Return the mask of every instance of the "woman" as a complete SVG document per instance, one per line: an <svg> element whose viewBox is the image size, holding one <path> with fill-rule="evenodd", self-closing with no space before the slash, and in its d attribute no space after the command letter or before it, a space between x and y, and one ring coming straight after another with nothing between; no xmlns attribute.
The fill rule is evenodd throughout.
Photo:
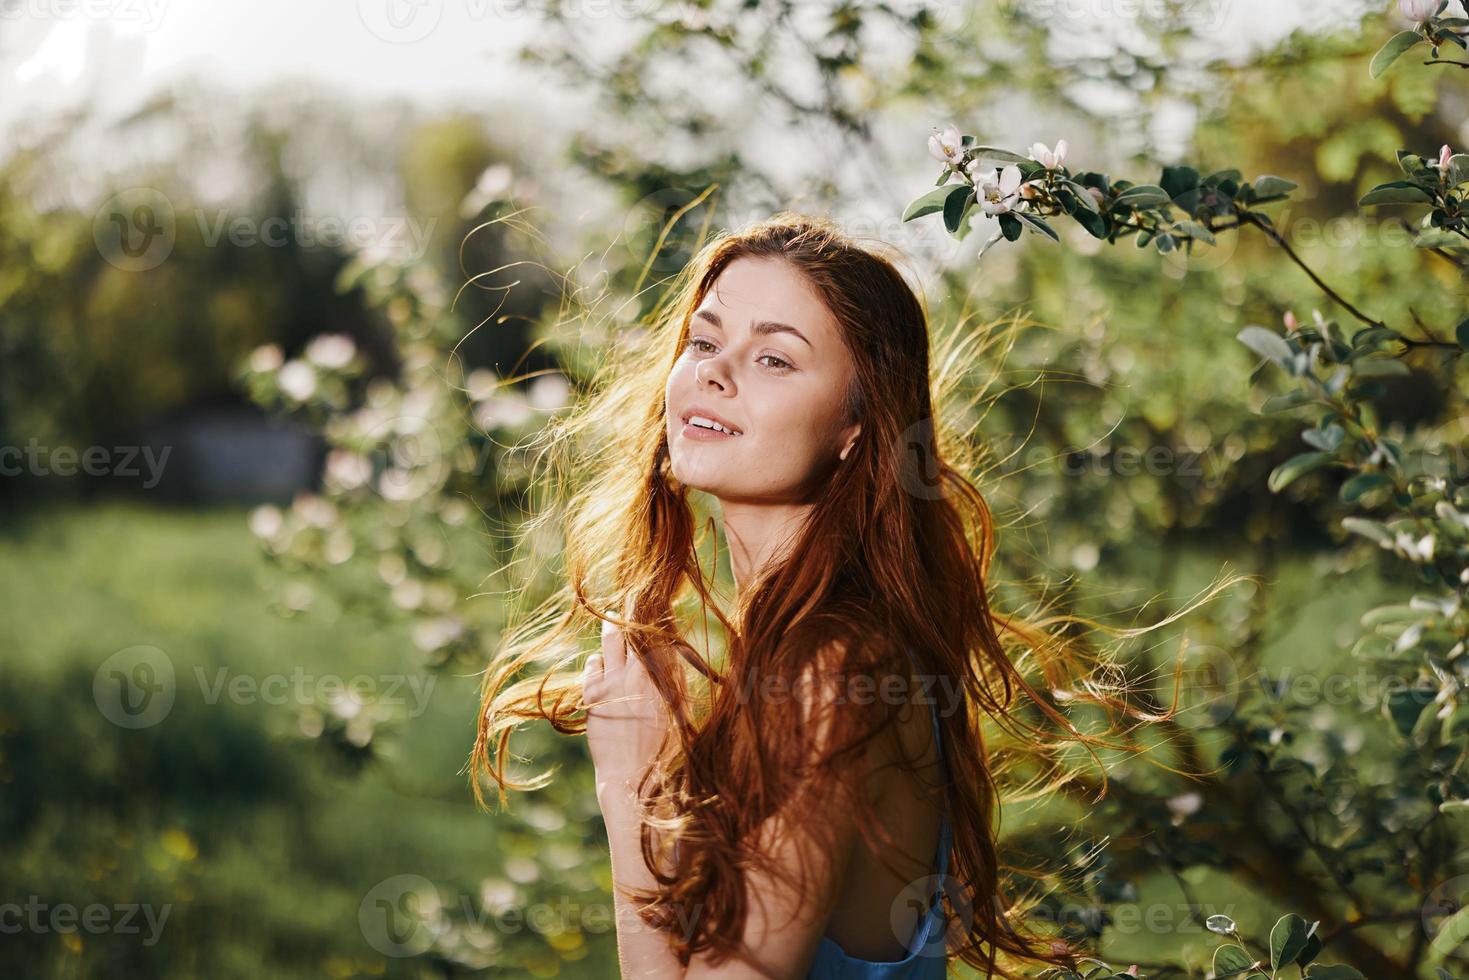
<svg viewBox="0 0 1469 980"><path fill-rule="evenodd" d="M980 728L993 720L1052 777L1061 745L1126 747L1080 731L1024 678L1017 662L1034 661L1054 695L1130 710L1096 676L1077 680L1083 658L1072 640L990 610L986 576L995 536L985 500L936 445L926 313L891 261L848 240L828 220L784 213L703 247L630 348L615 355L580 408L544 434L547 455L579 471L579 481L552 467L538 482L553 497L527 539L563 527L565 590L512 630L486 678L474 765L504 788L534 788L546 779L515 783L502 771L510 733L524 719L545 717L562 732L586 732L611 849L619 955L623 977L943 977L948 955L1009 978L1020 964L1076 965L1071 949L1020 928L1003 891L995 839L1000 767ZM601 619L603 647L576 673L576 631ZM736 594L728 612L718 588L720 529ZM716 534L699 535L695 508L713 503ZM1010 705L1017 690L1029 699L1025 713Z"/></svg>

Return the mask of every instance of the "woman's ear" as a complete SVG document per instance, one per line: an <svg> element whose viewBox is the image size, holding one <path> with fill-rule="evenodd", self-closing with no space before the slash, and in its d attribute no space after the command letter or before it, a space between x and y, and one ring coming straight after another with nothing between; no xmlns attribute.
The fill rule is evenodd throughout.
<svg viewBox="0 0 1469 980"><path fill-rule="evenodd" d="M861 431L861 423L855 423L843 431L844 448L839 452L839 460L845 460L853 448L857 438Z"/></svg>

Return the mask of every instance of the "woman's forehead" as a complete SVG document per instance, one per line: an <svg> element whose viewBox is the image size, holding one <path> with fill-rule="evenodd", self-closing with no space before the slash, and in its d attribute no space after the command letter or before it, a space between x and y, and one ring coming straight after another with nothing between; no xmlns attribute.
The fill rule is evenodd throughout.
<svg viewBox="0 0 1469 980"><path fill-rule="evenodd" d="M826 305L805 277L790 263L782 259L746 256L735 259L717 276L698 308L715 312L725 328L743 330L755 321L773 321L790 325L819 347L821 339L836 340L838 327Z"/></svg>

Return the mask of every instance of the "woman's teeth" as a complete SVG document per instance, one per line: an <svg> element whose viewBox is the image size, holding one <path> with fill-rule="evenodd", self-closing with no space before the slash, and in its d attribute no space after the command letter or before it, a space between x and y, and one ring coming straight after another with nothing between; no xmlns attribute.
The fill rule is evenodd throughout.
<svg viewBox="0 0 1469 980"><path fill-rule="evenodd" d="M701 416L693 415L688 420L689 424L712 429L732 435L739 435L739 433L710 419Z"/></svg>

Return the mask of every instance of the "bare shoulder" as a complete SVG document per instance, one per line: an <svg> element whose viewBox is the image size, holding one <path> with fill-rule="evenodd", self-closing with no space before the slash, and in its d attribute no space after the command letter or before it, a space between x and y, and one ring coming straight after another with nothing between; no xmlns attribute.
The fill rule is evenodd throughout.
<svg viewBox="0 0 1469 980"><path fill-rule="evenodd" d="M846 643L833 639L820 646L803 668L797 686L801 693L799 698L811 750L824 753L835 747L837 737L834 726L835 710L841 704L892 702L896 711L894 724L880 732L851 763L847 774L854 777L859 770L866 783L868 798L876 804L895 789L911 793L912 770L933 761L930 713L912 698L916 689L903 677L886 678L861 667L848 664Z"/></svg>

